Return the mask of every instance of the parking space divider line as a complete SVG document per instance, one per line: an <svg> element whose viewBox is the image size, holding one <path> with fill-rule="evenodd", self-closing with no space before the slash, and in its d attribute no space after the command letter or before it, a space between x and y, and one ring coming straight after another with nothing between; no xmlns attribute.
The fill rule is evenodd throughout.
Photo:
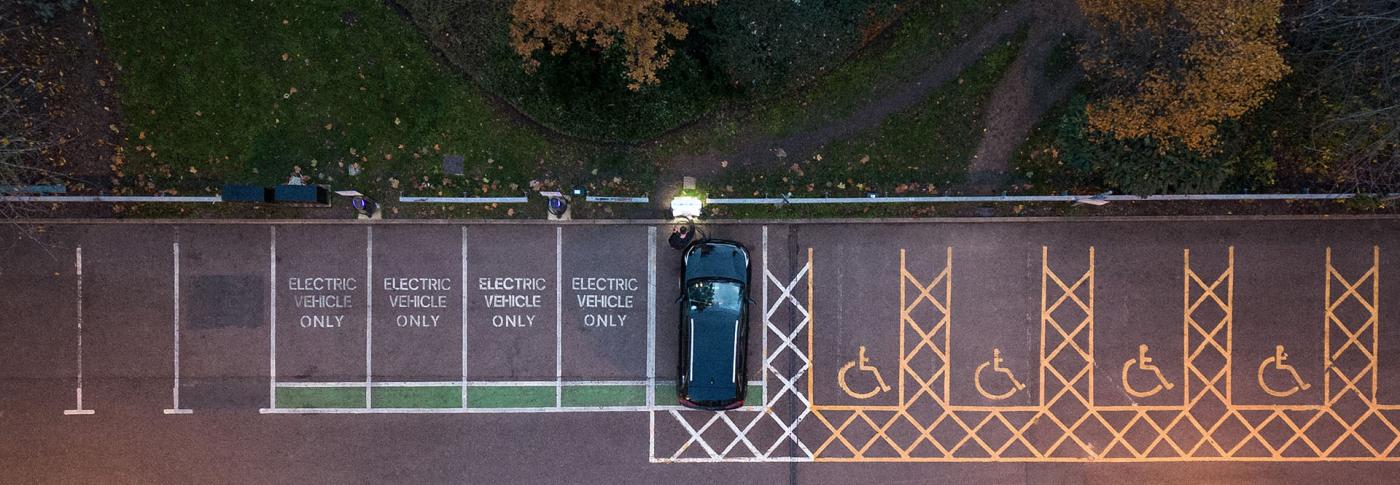
<svg viewBox="0 0 1400 485"><path fill-rule="evenodd" d="M444 408L264 408L259 409L259 414L535 414L568 413L627 412L647 412L651 411L688 412L693 410L677 405L669 405L652 409L646 406L624 406L608 407L598 406L522 408L473 408L465 409L448 407ZM727 412L764 412L763 406L754 405L737 408Z"/></svg>
<svg viewBox="0 0 1400 485"><path fill-rule="evenodd" d="M766 406L769 402L767 380L768 382L768 330L770 323L768 310L769 298L769 290L766 279L769 272L769 259L768 255L769 239L768 225L763 225L762 230L761 243L763 276L759 279L763 280L762 289L762 311L764 316L763 321L764 326L761 337L763 364L761 369L763 386L762 401Z"/></svg>
<svg viewBox="0 0 1400 485"><path fill-rule="evenodd" d="M556 304L555 308L556 318L556 357L555 366L556 388L555 397L556 407L562 407L562 286L562 226L556 226L556 263L555 267L556 273Z"/></svg>
<svg viewBox="0 0 1400 485"><path fill-rule="evenodd" d="M372 292L373 286L373 259L372 255L373 247L373 226L366 226L366 281L365 286L366 290L366 325L365 368L366 372L365 381L365 408L372 408L372 380L372 332L373 322L372 318L373 306Z"/></svg>
<svg viewBox="0 0 1400 485"><path fill-rule="evenodd" d="M269 367L269 408L277 409L276 400L277 381L276 376L276 283L277 276L276 267L276 226L270 226L270 241L269 264L270 268L269 287L270 296L269 301L270 362Z"/></svg>
<svg viewBox="0 0 1400 485"><path fill-rule="evenodd" d="M654 406L656 401L655 391L656 361L656 296L657 292L656 267L657 228L651 225L648 229L648 302L647 306L648 316L647 339L647 379L646 402L647 406Z"/></svg>
<svg viewBox="0 0 1400 485"><path fill-rule="evenodd" d="M360 381L339 382L331 381L317 381L313 382L281 382L277 383L278 388L354 388L363 387L364 383ZM458 381L376 381L372 383L372 387L378 388L401 387L455 387L463 384ZM473 382L473 386L482 383Z"/></svg>
<svg viewBox="0 0 1400 485"><path fill-rule="evenodd" d="M180 271L180 246L178 240L178 228L175 235L176 240L172 244L173 274L173 319L173 372L172 395L172 408L163 410L166 415L191 414L192 410L180 408L180 284L181 280Z"/></svg>
<svg viewBox="0 0 1400 485"><path fill-rule="evenodd" d="M75 248L75 257L74 262L76 281L76 313L77 335L77 379L75 391L76 407L70 410L64 410L63 415L89 415L94 414L93 410L83 408L83 360L82 356L83 346L83 277L82 250L80 246Z"/></svg>
<svg viewBox="0 0 1400 485"><path fill-rule="evenodd" d="M466 349L466 303L466 287L470 286L466 277L466 226L462 226L462 328L462 409L466 409L466 384Z"/></svg>

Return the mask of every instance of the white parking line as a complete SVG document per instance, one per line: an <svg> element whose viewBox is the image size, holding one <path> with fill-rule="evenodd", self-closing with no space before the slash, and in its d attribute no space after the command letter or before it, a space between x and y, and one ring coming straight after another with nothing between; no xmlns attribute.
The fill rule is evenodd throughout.
<svg viewBox="0 0 1400 485"><path fill-rule="evenodd" d="M626 412L650 412L658 411L665 412L692 412L696 410L677 405L665 406L617 406L613 407L601 406L553 407L531 408L527 407L515 408L347 408L259 408L259 414L534 414L567 413ZM760 405L739 407L725 412L761 412L766 409ZM781 460L781 457L773 457L777 460Z"/></svg>
<svg viewBox="0 0 1400 485"><path fill-rule="evenodd" d="M180 284L181 280L180 273L180 250L179 241L172 243L173 267L173 368L172 401L171 408L162 410L164 414L172 415L179 414L192 414L192 410L180 408Z"/></svg>
<svg viewBox="0 0 1400 485"><path fill-rule="evenodd" d="M460 386L464 382L470 386L513 387L549 387L559 385L566 387L597 386L646 386L655 381L641 380L568 380L560 382L553 380L523 381L507 381L473 380L471 381L377 381L372 383L372 387L445 387ZM280 382L276 385L282 388L305 387L360 387L365 384L361 381L297 381L293 382ZM760 381L747 381L750 386L761 385Z"/></svg>
<svg viewBox="0 0 1400 485"><path fill-rule="evenodd" d="M467 226L462 226L461 231L461 326L461 389L460 404L462 408L466 408L468 404L468 317L468 253Z"/></svg>
<svg viewBox="0 0 1400 485"><path fill-rule="evenodd" d="M365 279L366 303L365 356L365 407L372 408L372 403L372 324L373 300L372 296L373 280L373 259L372 255L373 247L373 226L366 226L366 275Z"/></svg>
<svg viewBox="0 0 1400 485"><path fill-rule="evenodd" d="M555 399L556 407L562 407L562 290L562 226L556 226L556 303L555 307L556 311L556 387Z"/></svg>
<svg viewBox="0 0 1400 485"><path fill-rule="evenodd" d="M681 406L663 406L655 408L644 406L592 407L574 407L512 408L372 408L265 408L259 409L259 414L535 414L568 413L629 412L669 411L695 411ZM746 406L729 411L757 412L764 411L763 406ZM774 457L772 461L783 461L782 457ZM726 457L725 461L735 460ZM741 458L735 461L743 461Z"/></svg>
<svg viewBox="0 0 1400 485"><path fill-rule="evenodd" d="M766 405L769 401L767 381L768 381L768 367L767 363L768 341L768 332L766 327L768 319L764 318L765 327L762 333L761 339L763 360L765 364L762 366L761 373L763 384L762 402ZM762 236L761 240L762 250L762 263L763 275L767 275L769 268L768 245L769 247L769 235L768 226L762 226ZM769 301L769 288L766 280L766 276L761 276L762 284L762 310L766 317Z"/></svg>
<svg viewBox="0 0 1400 485"><path fill-rule="evenodd" d="M647 378L646 405L655 406L655 394L654 390L656 369L655 370L656 358L656 295L657 291L656 274L656 260L657 228L651 225L648 229L648 301L647 307L648 315L647 340Z"/></svg>
<svg viewBox="0 0 1400 485"><path fill-rule="evenodd" d="M75 391L76 397L76 409L64 410L63 415L90 415L95 414L93 410L83 408L83 360L82 356L83 344L83 272L81 247L76 247L75 252L76 294L77 347L77 383Z"/></svg>
<svg viewBox="0 0 1400 485"><path fill-rule="evenodd" d="M276 370L276 284L277 277L276 266L276 226L272 225L270 229L270 251L269 264L270 268L269 289L270 293L269 306L270 357L269 372L269 408L276 409L276 391L277 387Z"/></svg>

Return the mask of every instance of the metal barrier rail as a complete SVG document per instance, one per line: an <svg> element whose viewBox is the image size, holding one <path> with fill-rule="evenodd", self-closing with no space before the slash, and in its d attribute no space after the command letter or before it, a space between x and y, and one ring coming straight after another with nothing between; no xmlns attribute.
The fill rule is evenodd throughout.
<svg viewBox="0 0 1400 485"><path fill-rule="evenodd" d="M797 197L741 198L710 198L704 201L708 205L866 204L901 203L921 203L1060 202L1224 201L1319 200L1343 200L1366 196L1390 200L1400 198L1400 194L1366 194L1346 193L1324 194L1296 194L1174 194L1139 196L1135 195L1042 195L866 197L803 198ZM83 196L71 195L0 195L0 202L147 202L170 203L211 203L222 202L222 196L130 196L108 195ZM401 196L398 201L405 203L512 204L529 202L528 197L429 197ZM649 197L586 196L586 202L611 203L650 203Z"/></svg>
<svg viewBox="0 0 1400 485"><path fill-rule="evenodd" d="M0 196L0 202L153 202L176 203L215 203L223 201L221 196L127 196L108 195L86 196L58 196Z"/></svg>
<svg viewBox="0 0 1400 485"><path fill-rule="evenodd" d="M589 195L584 198L588 202L611 203L639 203L644 204L650 202L649 197L645 196L637 197L596 196Z"/></svg>
<svg viewBox="0 0 1400 485"><path fill-rule="evenodd" d="M710 198L705 200L706 205L818 204L925 203L1029 202L1081 202L1100 201L1104 202L1127 201L1249 201L1276 200L1341 200L1354 198L1365 194L1338 193L1334 194L1178 194L1141 196L1133 195L1044 195L998 196L942 196L811 198L785 197L767 198ZM1390 198L1400 197L1400 194L1372 195L1377 197Z"/></svg>
<svg viewBox="0 0 1400 485"><path fill-rule="evenodd" d="M400 196L399 201L406 203L448 203L471 204L508 203L524 203L528 202L528 197L422 197Z"/></svg>

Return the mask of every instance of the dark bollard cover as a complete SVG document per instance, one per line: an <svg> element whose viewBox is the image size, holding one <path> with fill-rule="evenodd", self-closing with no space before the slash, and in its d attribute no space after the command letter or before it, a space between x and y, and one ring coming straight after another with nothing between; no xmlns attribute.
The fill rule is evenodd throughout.
<svg viewBox="0 0 1400 485"><path fill-rule="evenodd" d="M315 185L277 185L274 190L274 201L279 202L329 204L329 190L323 186Z"/></svg>
<svg viewBox="0 0 1400 485"><path fill-rule="evenodd" d="M262 203L269 202L272 198L272 189L265 187L256 185L238 184L225 184L220 194L223 201L228 202L251 202Z"/></svg>

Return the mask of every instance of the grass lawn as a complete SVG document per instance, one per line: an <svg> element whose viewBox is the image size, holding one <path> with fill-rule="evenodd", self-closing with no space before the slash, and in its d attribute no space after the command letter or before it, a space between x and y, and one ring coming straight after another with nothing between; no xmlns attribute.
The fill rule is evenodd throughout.
<svg viewBox="0 0 1400 485"><path fill-rule="evenodd" d="M1018 35L995 48L951 82L911 109L891 116L877 129L828 145L811 159L786 167L734 171L729 174L730 179L720 186L710 188L710 195L743 197L792 193L796 196L859 196L872 189L886 195L908 195L936 193L944 186L962 181L967 165L981 139L984 104L1019 50L1023 37ZM733 206L715 209L727 217L757 210L767 213L767 209Z"/></svg>
<svg viewBox="0 0 1400 485"><path fill-rule="evenodd" d="M545 135L535 127L505 115L475 83L437 60L419 31L383 3L371 0L311 0L303 2L184 0L98 0L101 24L118 76L125 126L115 128L127 139L116 167L124 193L200 194L217 192L222 183L279 184L297 167L315 183L360 190L390 202L398 195L521 195L533 179L563 187L581 184L602 195L640 195L650 189L657 162L678 153L694 153L730 146L752 133L778 137L842 118L873 97L919 73L1009 3L966 0L917 3L885 37L793 95L779 97L747 114L728 110L684 136L669 138L659 146L593 145ZM734 195L810 191L859 193L871 185L887 190L912 183L941 185L959 179L979 135L981 102L1015 52L1009 45L994 52L920 106L892 118L878 130L824 148L821 159L801 163L802 175L784 168L730 177ZM514 210L478 206L440 211L442 216L520 215ZM447 176L440 170L444 155L464 155L466 176Z"/></svg>
<svg viewBox="0 0 1400 485"><path fill-rule="evenodd" d="M213 191L223 182L284 183L295 166L315 182L388 196L398 190L421 195L518 195L530 180L574 164L547 165L545 161L591 156L551 144L536 133L498 115L477 88L434 60L419 34L383 3L375 0L243 1L187 0L101 0L100 19L113 60L119 65L120 93L126 120L125 162L117 167L129 193L193 193ZM440 165L444 154L465 155L466 176L443 176ZM352 166L362 173L349 175Z"/></svg>
<svg viewBox="0 0 1400 485"><path fill-rule="evenodd" d="M844 119L861 106L897 85L916 77L954 47L1013 2L1006 0L955 0L918 2L879 40L828 73L791 94L760 102L746 109L716 113L708 122L668 140L657 151L659 156L727 151L736 143L752 136L775 138L790 135L826 122Z"/></svg>

